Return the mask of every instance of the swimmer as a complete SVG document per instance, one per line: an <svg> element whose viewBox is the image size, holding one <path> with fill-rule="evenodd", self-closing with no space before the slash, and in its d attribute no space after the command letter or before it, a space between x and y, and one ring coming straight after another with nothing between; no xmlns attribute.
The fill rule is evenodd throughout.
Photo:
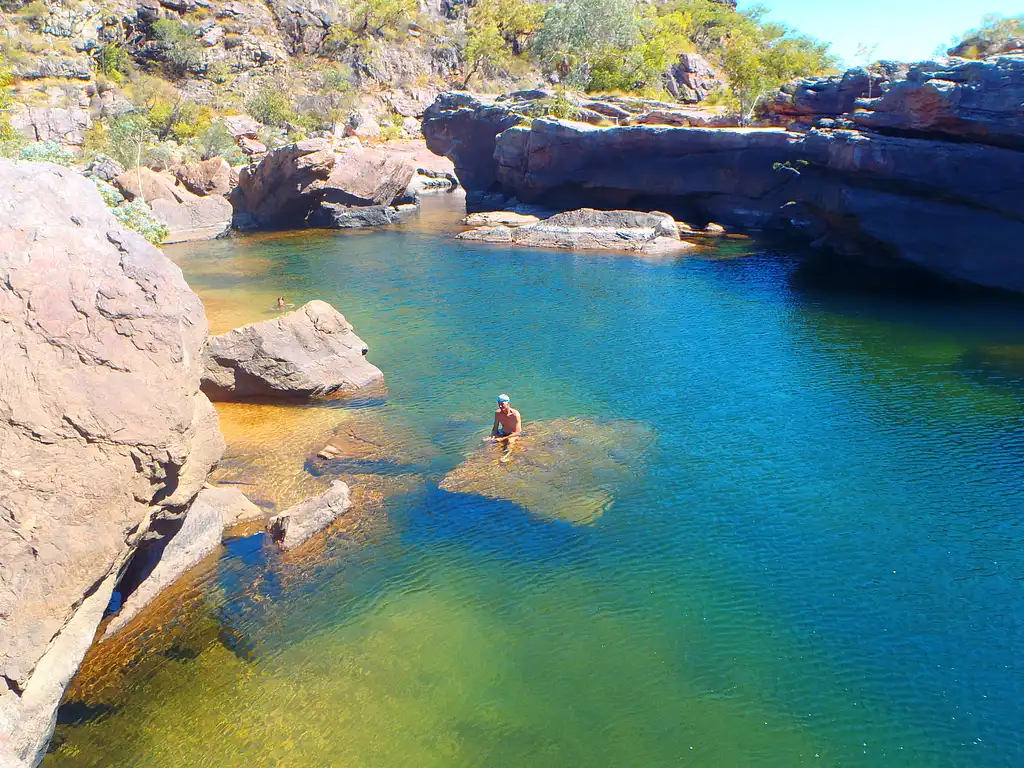
<svg viewBox="0 0 1024 768"><path fill-rule="evenodd" d="M510 399L507 394L500 394L497 400L497 407L489 441L505 443L502 462L507 461L512 447L521 435L522 425L522 419L519 411L511 407Z"/></svg>
<svg viewBox="0 0 1024 768"><path fill-rule="evenodd" d="M277 300L277 308L282 309L293 308L295 305L291 303L286 303L283 296L279 296Z"/></svg>

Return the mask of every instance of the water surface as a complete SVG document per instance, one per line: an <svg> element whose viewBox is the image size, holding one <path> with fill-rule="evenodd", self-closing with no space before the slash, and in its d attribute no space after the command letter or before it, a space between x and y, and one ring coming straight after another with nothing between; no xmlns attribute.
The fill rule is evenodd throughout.
<svg viewBox="0 0 1024 768"><path fill-rule="evenodd" d="M310 459L340 424L375 425L387 448L343 469L373 488L374 525L329 536L302 555L283 557L258 536L238 539L154 606L121 638L92 652L68 697L47 766L639 766L684 765L1003 766L1024 764L1024 680L1018 659L1024 644L1023 492L1024 310L1013 301L868 294L814 286L794 259L731 240L681 258L657 259L513 249L454 241L452 198L434 198L413 225L385 231L262 236L195 245L169 251L205 302L214 332L273 316L273 298L330 300L355 325L388 382L388 395L338 408L221 408L230 451L218 479L244 484L269 509L286 505L331 481ZM441 490L442 479L476 449L490 425L494 397L507 390L528 422L573 418L630 424L652 439L616 459L629 469L609 479L583 471L566 493L602 497L600 516L540 515L511 501Z"/></svg>

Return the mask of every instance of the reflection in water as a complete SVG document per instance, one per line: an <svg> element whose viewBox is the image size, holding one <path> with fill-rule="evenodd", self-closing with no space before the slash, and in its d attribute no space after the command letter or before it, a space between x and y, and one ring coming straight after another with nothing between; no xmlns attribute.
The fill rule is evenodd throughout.
<svg viewBox="0 0 1024 768"><path fill-rule="evenodd" d="M120 635L93 650L75 681L48 766L380 765L455 766L678 765L1004 766L1024 763L1024 701L1016 665L1024 635L1021 465L1024 453L1018 356L1024 313L1016 305L932 296L927 303L809 284L785 254L758 254L754 244L731 240L673 261L544 252L454 241L459 211L436 197L410 225L372 233L261 236L181 247L172 254L208 305L215 330L263 319L274 298L328 300L351 320L389 382L387 399L315 407L218 405L230 448L215 480L238 483L267 509L281 509L343 477L362 493L364 514L287 556L258 536L231 540L216 567L191 574ZM508 390L530 429L561 424L535 462L527 445L507 469L479 448L492 423L494 395ZM441 489L461 473L475 486L468 494Z"/></svg>

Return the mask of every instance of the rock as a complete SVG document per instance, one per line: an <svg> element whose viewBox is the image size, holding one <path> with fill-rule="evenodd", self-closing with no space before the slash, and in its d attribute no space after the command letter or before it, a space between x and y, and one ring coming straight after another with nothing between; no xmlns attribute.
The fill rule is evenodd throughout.
<svg viewBox="0 0 1024 768"><path fill-rule="evenodd" d="M174 172L177 179L192 193L199 196L216 195L226 196L233 187L233 172L228 162L219 156L202 162L177 167Z"/></svg>
<svg viewBox="0 0 1024 768"><path fill-rule="evenodd" d="M504 225L497 225L495 226L484 226L458 234L456 238L464 240L477 241L495 243L513 243L512 230Z"/></svg>
<svg viewBox="0 0 1024 768"><path fill-rule="evenodd" d="M663 125L687 127L735 127L739 124L737 116L728 113L724 108L695 108L690 110L670 109L653 109L627 119L620 123L624 125Z"/></svg>
<svg viewBox="0 0 1024 768"><path fill-rule="evenodd" d="M125 170L119 163L111 158L104 156L99 156L86 168L85 174L89 176L93 176L109 183L115 181L117 177L123 174Z"/></svg>
<svg viewBox="0 0 1024 768"><path fill-rule="evenodd" d="M463 219L463 224L471 226L489 226L501 224L511 228L536 223L541 220L536 216L516 213L511 211L495 211L493 212L481 212L470 214Z"/></svg>
<svg viewBox="0 0 1024 768"><path fill-rule="evenodd" d="M678 229L673 219L666 214L629 211L603 211L591 209L581 209L555 215L538 223L517 228L512 233L512 239L518 245L560 248L575 250L622 250L640 252L663 249L671 243L677 248L686 248L690 245L680 241Z"/></svg>
<svg viewBox="0 0 1024 768"><path fill-rule="evenodd" d="M92 77L90 65L90 60L86 57L75 57L52 51L42 56L29 60L25 64L20 63L14 67L15 74L23 80L60 79L88 81Z"/></svg>
<svg viewBox="0 0 1024 768"><path fill-rule="evenodd" d="M157 200L166 200L179 203L195 197L184 188L178 185L177 181L171 174L154 171L146 167L138 167L126 171L114 180L114 186L129 200L140 199L150 205Z"/></svg>
<svg viewBox="0 0 1024 768"><path fill-rule="evenodd" d="M971 59L980 59L1003 54L1024 53L1024 37L1012 37L1004 39L969 36L957 45L947 50L947 56Z"/></svg>
<svg viewBox="0 0 1024 768"><path fill-rule="evenodd" d="M202 44L207 47L210 48L217 46L224 40L225 34L224 28L218 25L215 25L208 30L199 38Z"/></svg>
<svg viewBox="0 0 1024 768"><path fill-rule="evenodd" d="M246 115L238 115L221 118L221 121L225 127L237 141L242 138L257 139L260 131L263 127L261 123Z"/></svg>
<svg viewBox="0 0 1024 768"><path fill-rule="evenodd" d="M308 222L311 227L343 229L384 226L399 223L403 218L415 213L418 208L414 205L388 206L347 206L326 202L310 215Z"/></svg>
<svg viewBox="0 0 1024 768"><path fill-rule="evenodd" d="M1018 150L1024 149L1024 56L1000 56L980 61L955 61L946 67L931 63L914 65L904 79L892 82L878 98L857 103L862 108L852 115L855 123L866 128L940 139L953 138Z"/></svg>
<svg viewBox="0 0 1024 768"><path fill-rule="evenodd" d="M719 224L713 222L709 223L703 228L702 233L709 236L719 236L727 234L726 228Z"/></svg>
<svg viewBox="0 0 1024 768"><path fill-rule="evenodd" d="M106 626L103 639L108 639L122 629L163 590L170 586L190 569L219 548L225 523L220 510L204 502L201 495L191 504L178 531L168 540L156 565L151 572L123 603L121 609Z"/></svg>
<svg viewBox="0 0 1024 768"><path fill-rule="evenodd" d="M237 140L239 148L246 154L250 156L259 156L266 155L269 150L266 145L255 139L243 137Z"/></svg>
<svg viewBox="0 0 1024 768"><path fill-rule="evenodd" d="M202 503L219 511L225 528L231 527L264 519L266 515L264 511L253 503L237 488L229 486L207 486L202 489L197 497L196 503Z"/></svg>
<svg viewBox="0 0 1024 768"><path fill-rule="evenodd" d="M355 147L336 153L327 139L313 139L300 142L269 153L255 170L242 170L232 198L236 214L249 214L262 226L301 226L324 202L352 206L391 206L402 196L415 174L415 168L403 158L393 158L377 150Z"/></svg>
<svg viewBox="0 0 1024 768"><path fill-rule="evenodd" d="M697 103L705 100L714 92L724 90L727 86L726 80L718 74L704 57L696 53L682 53L674 64L670 66L663 78L665 89L675 98L682 102Z"/></svg>
<svg viewBox="0 0 1024 768"><path fill-rule="evenodd" d="M769 108L770 113L789 120L813 117L833 117L852 112L858 99L880 95L883 84L891 79L885 74L862 68L853 68L839 76L796 79L782 86Z"/></svg>
<svg viewBox="0 0 1024 768"><path fill-rule="evenodd" d="M201 302L187 287L179 269L136 233L120 228L92 182L68 168L0 160L0 317L0 343L5 351L3 385L0 390L0 670L20 700L14 707L8 695L3 705L19 722L7 745L21 759L34 764L46 746L59 698L89 645L122 566L164 508L188 503L200 489L222 439L199 384L206 323Z"/></svg>
<svg viewBox="0 0 1024 768"><path fill-rule="evenodd" d="M323 494L306 500L271 518L268 525L268 529L273 540L284 550L289 550L301 544L325 528L349 510L352 505L349 488L343 481L337 480L332 482L331 488Z"/></svg>
<svg viewBox="0 0 1024 768"><path fill-rule="evenodd" d="M86 132L92 126L92 120L88 111L83 109L71 109L32 107L16 104L10 110L9 117L11 126L30 140L42 142L51 141L74 146L83 146Z"/></svg>
<svg viewBox="0 0 1024 768"><path fill-rule="evenodd" d="M383 378L381 371L366 361L367 347L343 316L326 302L313 301L279 318L245 326L222 335L210 337L203 354L205 369L203 387L213 400L240 400L263 397L294 399L314 399L349 393Z"/></svg>
<svg viewBox="0 0 1024 768"><path fill-rule="evenodd" d="M168 228L169 233L163 244L170 244L215 239L228 234L231 228L233 213L232 205L223 196L213 196L203 197L192 196L179 202L165 198L157 199L149 203L156 218Z"/></svg>
<svg viewBox="0 0 1024 768"><path fill-rule="evenodd" d="M161 19L162 11L160 3L156 0L138 0L136 7L136 13L139 20L145 24L150 25Z"/></svg>
<svg viewBox="0 0 1024 768"><path fill-rule="evenodd" d="M500 446L484 443L443 479L439 487L445 491L475 495L514 502L539 517L581 524L591 523L611 507L620 488L641 467L643 458L653 441L653 434L646 425L625 421L597 422L585 419L559 419L549 422L527 422L522 436L504 462Z"/></svg>
<svg viewBox="0 0 1024 768"><path fill-rule="evenodd" d="M927 115L919 130L883 128L898 135L846 130L813 130L798 134L775 128L729 129L636 126L599 128L545 118L485 135L516 118L498 105L453 93L438 98L423 125L429 146L450 152L462 180L475 179L480 186L467 185L467 205L511 199L563 209L587 204L597 208L636 208L650 200L701 222L715 221L730 227L783 229L802 240L827 246L829 251L873 268L915 266L950 281L1024 292L1024 264L1005 243L1024 242L1024 153L992 145L1012 142L1022 118L1009 109L1024 80L1024 70L1004 58L952 65L960 79L963 67L979 69L978 79L991 93L967 92ZM906 83L891 83L881 98L860 101L854 118L860 126L878 121L866 109L898 97L899 90L934 91L939 65L921 65ZM951 79L944 88L962 88Z"/></svg>
<svg viewBox="0 0 1024 768"><path fill-rule="evenodd" d="M357 110L351 114L345 126L345 135L371 139L378 138L382 135L382 130L373 113L368 110Z"/></svg>

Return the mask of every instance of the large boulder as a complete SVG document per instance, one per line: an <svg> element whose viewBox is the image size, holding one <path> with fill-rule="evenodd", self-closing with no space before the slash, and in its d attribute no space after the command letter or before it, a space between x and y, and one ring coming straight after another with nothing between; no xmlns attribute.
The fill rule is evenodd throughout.
<svg viewBox="0 0 1024 768"><path fill-rule="evenodd" d="M174 174L180 183L190 192L199 196L228 195L237 180L228 162L219 156L198 163L188 164L176 168Z"/></svg>
<svg viewBox="0 0 1024 768"><path fill-rule="evenodd" d="M210 337L203 354L204 367L203 389L214 400L241 400L257 398L316 399L348 394L383 379L382 372L366 360L367 346L353 331L353 326L335 309L323 301L311 301L302 307L279 318L245 326L222 335Z"/></svg>
<svg viewBox="0 0 1024 768"><path fill-rule="evenodd" d="M415 205L387 206L348 206L324 202L318 209L309 215L308 224L312 227L335 229L347 229L384 226L399 223L417 210Z"/></svg>
<svg viewBox="0 0 1024 768"><path fill-rule="evenodd" d="M192 193L171 174L154 171L148 168L141 167L128 170L116 178L115 184L128 200L141 199L151 207L156 218L168 228L169 236L164 240L165 244L214 239L223 236L230 230L233 213L232 205L221 195L200 196Z"/></svg>
<svg viewBox="0 0 1024 768"><path fill-rule="evenodd" d="M305 224L311 212L318 210L323 202L352 206L392 205L403 196L415 173L415 168L403 158L394 158L380 151L354 146L336 151L328 139L310 139L270 152L254 170L243 169L232 198L236 214L250 218L262 227L300 226Z"/></svg>
<svg viewBox="0 0 1024 768"><path fill-rule="evenodd" d="M154 521L164 515L179 516L199 490L223 447L215 413L199 387L207 326L202 306L175 265L133 231L124 230L107 208L92 182L67 168L0 160L0 318L0 343L5 353L0 391L0 672L10 692L0 698L0 723L14 723L13 732L0 733L0 756L5 748L30 764L40 758L52 728L58 701L90 642L122 568Z"/></svg>
<svg viewBox="0 0 1024 768"><path fill-rule="evenodd" d="M669 67L663 78L665 89L675 98L686 103L696 103L704 101L713 93L725 89L727 82L710 64L704 57L696 53L681 53L674 64Z"/></svg>
<svg viewBox="0 0 1024 768"><path fill-rule="evenodd" d="M282 549L287 550L294 548L325 528L351 508L352 504L349 488L343 481L335 480L324 494L305 500L270 519L268 529L272 538Z"/></svg>

